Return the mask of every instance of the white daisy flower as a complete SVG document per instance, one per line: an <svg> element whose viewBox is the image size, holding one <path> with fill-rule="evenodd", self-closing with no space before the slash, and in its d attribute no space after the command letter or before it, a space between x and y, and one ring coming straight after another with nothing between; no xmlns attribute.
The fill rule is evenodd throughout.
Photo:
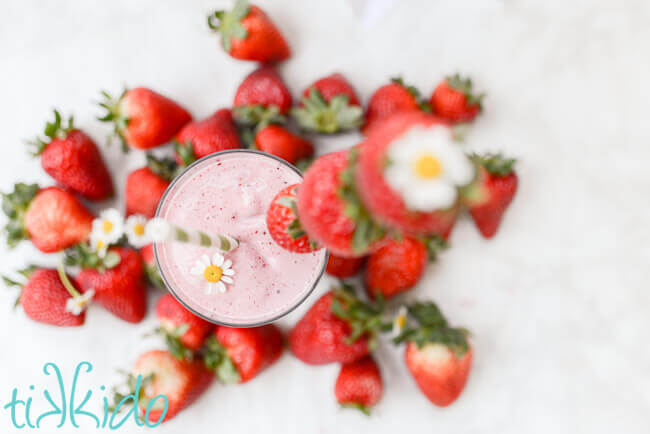
<svg viewBox="0 0 650 434"><path fill-rule="evenodd" d="M441 126L435 126L427 128L420 126L415 126L391 143L387 151L388 165L384 172L387 183L400 194L408 208L415 211L430 212L451 207L457 199L459 186L467 185L473 180L475 171L474 166L469 159L454 142L449 128Z"/></svg>
<svg viewBox="0 0 650 434"><path fill-rule="evenodd" d="M66 311L78 316L87 308L95 293L94 289L90 289L84 293L70 298L66 301L66 305L65 309Z"/></svg>
<svg viewBox="0 0 650 434"><path fill-rule="evenodd" d="M219 253L215 253L211 260L208 255L203 255L200 259L196 261L190 272L193 276L201 276L207 283L205 293L210 294L214 292L224 293L227 290L225 284L233 284L232 276L236 273L232 268L232 261L226 259Z"/></svg>
<svg viewBox="0 0 650 434"><path fill-rule="evenodd" d="M161 218L152 218L146 223L145 228L145 236L150 240L154 242L163 242L168 240L170 235L171 230L171 226L168 222Z"/></svg>
<svg viewBox="0 0 650 434"><path fill-rule="evenodd" d="M394 338L398 336L406 325L407 313L407 308L403 305L399 307L399 308L393 322L391 333L391 337Z"/></svg>
<svg viewBox="0 0 650 434"><path fill-rule="evenodd" d="M107 252L108 246L109 248L109 243L106 239L101 232L92 231L90 235L89 242L91 250L95 251L100 258L104 258Z"/></svg>
<svg viewBox="0 0 650 434"><path fill-rule="evenodd" d="M92 225L92 232L99 236L100 233L102 237L108 244L114 243L121 238L124 232L124 220L121 213L117 210L113 208L104 210L100 213L98 218L94 219Z"/></svg>
<svg viewBox="0 0 650 434"><path fill-rule="evenodd" d="M140 215L132 215L126 219L126 234L129 242L133 247L139 248L144 246L150 243L150 239L147 237L145 229L146 228L147 220L144 216Z"/></svg>

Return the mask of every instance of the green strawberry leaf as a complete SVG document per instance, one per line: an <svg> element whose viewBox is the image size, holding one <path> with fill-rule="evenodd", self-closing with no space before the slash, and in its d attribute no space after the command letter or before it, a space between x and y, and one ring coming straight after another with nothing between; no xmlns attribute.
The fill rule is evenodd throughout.
<svg viewBox="0 0 650 434"><path fill-rule="evenodd" d="M347 95L337 95L331 98L329 102L326 102L319 90L315 88L311 88L307 97L301 99L302 107L297 107L292 109L291 113L301 129L326 134L332 134L337 132L349 130L360 127L363 123L363 110L358 106L349 104L349 100Z"/></svg>
<svg viewBox="0 0 650 434"><path fill-rule="evenodd" d="M240 382L241 377L235 365L227 354L227 350L219 343L214 335L212 335L207 339L202 353L205 367L210 370L215 372L220 381L226 384L234 384Z"/></svg>

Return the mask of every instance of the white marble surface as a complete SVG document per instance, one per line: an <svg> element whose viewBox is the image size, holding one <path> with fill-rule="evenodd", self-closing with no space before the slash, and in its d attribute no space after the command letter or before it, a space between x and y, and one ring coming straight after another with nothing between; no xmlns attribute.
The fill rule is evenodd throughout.
<svg viewBox="0 0 650 434"><path fill-rule="evenodd" d="M460 221L452 237L453 245L410 296L437 300L453 322L471 328L476 362L464 394L451 408L437 409L416 391L401 361L401 353L385 346L378 355L386 384L384 398L371 417L337 409L332 392L337 366L307 367L286 354L277 365L247 385L236 387L215 386L182 416L156 429L159 433L192 432L393 433L400 429L447 433L646 433L650 424L649 270L650 245L650 125L648 117L650 58L650 4L646 1L577 0L573 1L401 1L373 27L361 28L359 14L344 0L298 2L283 0L261 2L289 37L295 56L280 69L295 94L316 77L338 70L348 76L364 99L391 76L400 73L428 94L442 74L458 70L472 75L478 87L488 92L485 114L475 123L466 146L473 149L501 150L518 157L521 187L497 237L489 243L481 239L469 220ZM4 153L0 163L0 188L5 191L17 180L51 182L23 150L22 140L38 132L54 106L75 114L79 124L101 143L107 129L94 120L99 89L117 90L122 84L150 86L185 103L198 118L230 103L237 83L254 65L229 59L204 27L205 14L224 1L67 1L5 0L0 7L0 120ZM140 337L154 326L153 317L134 327L121 322L95 307L90 310L85 328L61 330L36 324L9 310L13 296L0 292L0 406L9 401L11 388L50 384L40 372L45 361L56 361L69 377L77 361L90 360L96 369L85 383L95 388L110 382L115 368L129 365L140 351L158 345L157 340ZM1 250L0 272L7 272L29 262L53 264L56 258L40 255L28 243L13 251ZM121 192L126 172L142 163L142 155L121 156L117 145L105 152ZM354 144L356 135L318 141L320 152ZM7 411L0 409L0 432L12 432ZM39 432L73 432L70 426L57 430L48 425ZM287 329L298 317L300 311L280 324Z"/></svg>

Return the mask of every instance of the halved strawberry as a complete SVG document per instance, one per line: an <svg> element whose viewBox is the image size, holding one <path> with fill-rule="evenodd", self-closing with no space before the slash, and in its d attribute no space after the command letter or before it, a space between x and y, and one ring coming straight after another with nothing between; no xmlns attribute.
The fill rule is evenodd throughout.
<svg viewBox="0 0 650 434"><path fill-rule="evenodd" d="M477 167L477 176L473 183L461 190L461 202L467 206L476 225L485 238L492 238L497 231L504 214L515 195L519 179L513 169L515 160L505 158L499 154L487 154L482 156L476 155L471 156Z"/></svg>
<svg viewBox="0 0 650 434"><path fill-rule="evenodd" d="M277 244L287 250L299 253L307 253L317 250L318 246L312 241L309 238L302 228L297 216L297 190L300 184L295 184L284 188L278 193L271 203L267 211L266 218L267 227L271 236Z"/></svg>
<svg viewBox="0 0 650 434"><path fill-rule="evenodd" d="M20 240L28 239L40 250L46 253L56 252L86 240L90 233L94 217L74 195L57 187L40 188L35 184L28 185L23 183L17 183L11 193L3 193L2 209L9 219L5 229L7 236L7 242L10 247L15 247Z"/></svg>

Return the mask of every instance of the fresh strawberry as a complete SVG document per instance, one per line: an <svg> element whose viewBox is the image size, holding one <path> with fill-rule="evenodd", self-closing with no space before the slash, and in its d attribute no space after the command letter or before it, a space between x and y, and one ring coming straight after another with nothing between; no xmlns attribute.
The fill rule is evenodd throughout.
<svg viewBox="0 0 650 434"><path fill-rule="evenodd" d="M139 214L143 215L148 218L154 217L159 202L177 171L177 165L175 161L169 158L157 159L151 155L147 155L147 166L133 171L127 177L125 189L126 215Z"/></svg>
<svg viewBox="0 0 650 434"><path fill-rule="evenodd" d="M315 303L298 322L291 331L289 338L290 349L296 357L305 363L315 365L337 362L342 363L351 363L364 357L376 347L376 335L381 325L381 309L362 302L347 288L335 288L321 297Z"/></svg>
<svg viewBox="0 0 650 434"><path fill-rule="evenodd" d="M260 130L255 136L255 147L260 150L279 157L292 164L294 164L302 159L311 157L314 152L313 145L308 141L292 133L283 127L278 125L268 125Z"/></svg>
<svg viewBox="0 0 650 434"><path fill-rule="evenodd" d="M208 17L208 25L211 30L220 33L222 46L229 55L236 59L257 61L263 63L267 63L285 60L291 56L290 48L279 30L263 10L256 6L252 5L246 0L237 0L231 11L216 11Z"/></svg>
<svg viewBox="0 0 650 434"><path fill-rule="evenodd" d="M71 298L71 294L61 280L57 270L32 267L18 272L29 280L23 284L3 276L4 282L10 286L16 286L21 288L20 294L15 305L21 305L27 317L38 322L58 326L80 326L84 324L86 312L82 311L77 316L66 309L67 303ZM71 285L70 277L66 275L67 283Z"/></svg>
<svg viewBox="0 0 650 434"><path fill-rule="evenodd" d="M200 318L188 310L175 299L170 293L161 296L156 305L156 316L160 325L159 332L164 336L169 352L176 357L180 359L184 358L188 359L192 359L195 352L199 350L203 345L206 338L214 329L214 325Z"/></svg>
<svg viewBox="0 0 650 434"><path fill-rule="evenodd" d="M139 249L142 258L145 271L146 278L149 284L156 288L165 289L165 285L159 272L156 262L153 248L153 244L149 244Z"/></svg>
<svg viewBox="0 0 650 434"><path fill-rule="evenodd" d="M472 82L470 78L463 79L457 74L448 77L436 87L430 99L429 103L435 114L452 122L468 122L474 119L482 109L482 100L485 94L480 94L476 95L472 93Z"/></svg>
<svg viewBox="0 0 650 434"><path fill-rule="evenodd" d="M468 207L470 213L477 227L485 238L492 238L497 231L504 214L511 202L517 190L518 178L513 169L515 160L505 158L499 154L488 154L483 156L473 155L472 159L476 164L478 174L474 182L461 191L461 199L464 205Z"/></svg>
<svg viewBox="0 0 650 434"><path fill-rule="evenodd" d="M352 87L341 74L337 73L318 80L305 89L299 107L291 112L302 129L324 133L333 133L359 127L363 122L363 110L360 105L357 95Z"/></svg>
<svg viewBox="0 0 650 434"><path fill-rule="evenodd" d="M5 229L7 236L7 242L10 247L14 247L21 239L28 239L40 250L46 253L50 253L62 250L87 239L91 230L92 222L94 217L74 195L57 187L49 187L41 189L35 184L30 185L19 183L14 186L14 192L3 194L2 209L9 219Z"/></svg>
<svg viewBox="0 0 650 434"><path fill-rule="evenodd" d="M370 355L360 360L347 364L342 365L335 384L335 395L337 400L342 406L359 409L366 414L370 415L370 408L377 404L381 398L383 393L383 385L381 375L379 368L374 360Z"/></svg>
<svg viewBox="0 0 650 434"><path fill-rule="evenodd" d="M190 361L177 359L167 351L159 350L150 350L140 355L137 360L132 371L127 378L127 393L116 393L114 399L115 411L119 411L122 407L129 405L133 399L131 396L138 396L138 413L140 418L147 416L150 423L163 422L169 421L184 409L194 403L213 381L214 375L204 367L201 360ZM161 396L167 397L168 405L167 411L164 415L164 401Z"/></svg>
<svg viewBox="0 0 650 434"><path fill-rule="evenodd" d="M419 91L415 87L405 85L401 78L393 78L389 84L384 85L377 89L371 97L366 112L366 121L362 129L363 134L366 135L376 126L389 117L397 113L422 110L426 111L430 110L428 106L424 105L419 101L420 95Z"/></svg>
<svg viewBox="0 0 650 434"><path fill-rule="evenodd" d="M421 391L433 404L440 406L448 406L458 398L466 383L471 366L473 352L467 340L468 331L461 328L450 328L435 303L416 303L408 308L409 315L418 325L414 326L407 325L395 340L395 343L408 342L405 352L406 365Z"/></svg>
<svg viewBox="0 0 650 434"><path fill-rule="evenodd" d="M408 209L401 195L391 187L385 179L384 172L387 167L387 152L392 142L414 127L430 127L438 125L445 126L445 122L422 112L412 111L395 115L378 125L360 146L359 160L357 165L356 178L356 185L362 201L368 210L379 223L407 233L418 234L436 234L447 238L453 228L458 212L457 203L447 210L436 210L429 212L416 211Z"/></svg>
<svg viewBox="0 0 650 434"><path fill-rule="evenodd" d="M177 133L175 146L177 163L185 166L190 164L196 160L216 152L231 149L235 149L240 147L240 143L236 127L233 122L231 111L227 109L220 109L208 118L198 121L189 122Z"/></svg>
<svg viewBox="0 0 650 434"><path fill-rule="evenodd" d="M285 188L278 193L271 203L267 211L266 221L267 227L271 236L277 244L287 250L299 253L306 253L319 249L309 238L300 225L297 215L297 190L299 183Z"/></svg>
<svg viewBox="0 0 650 434"><path fill-rule="evenodd" d="M324 155L315 160L306 172L298 193L298 212L301 224L311 239L326 247L334 254L344 257L361 257L377 247L384 236L384 230L375 223L359 201L353 181L357 150L353 149Z"/></svg>
<svg viewBox="0 0 650 434"><path fill-rule="evenodd" d="M141 257L135 249L120 247L110 248L103 261L97 262L95 257L89 256L78 247L74 250L68 251L66 261L70 265L78 265L82 268L75 280L83 293L91 289L95 291L94 301L118 317L128 322L137 323L143 319L146 311L146 288Z"/></svg>
<svg viewBox="0 0 650 434"><path fill-rule="evenodd" d="M292 103L291 93L275 69L270 66L262 66L254 71L245 78L238 88L235 95L233 113L236 121L240 124L251 126L262 124L267 125L271 123L282 123L286 120L283 116L288 113Z"/></svg>
<svg viewBox="0 0 650 434"><path fill-rule="evenodd" d="M369 256L365 272L365 283L368 294L373 298L379 295L386 299L412 288L419 280L424 272L427 259L427 251L423 243L418 240L409 237L400 241L391 240Z"/></svg>
<svg viewBox="0 0 650 434"><path fill-rule="evenodd" d="M184 125L192 120L192 116L182 107L172 100L149 89L141 88L126 89L116 101L107 92L101 92L107 101L99 104L109 112L99 120L114 123L114 133L119 136L125 150L127 146L138 149L150 149L166 143L171 140Z"/></svg>
<svg viewBox="0 0 650 434"><path fill-rule="evenodd" d="M215 371L219 379L225 383L244 383L252 379L275 362L283 352L284 346L282 333L275 325L270 324L262 326L247 328L235 328L224 326L218 326L213 337L208 339L204 353L205 364L208 369Z"/></svg>
<svg viewBox="0 0 650 434"><path fill-rule="evenodd" d="M326 272L331 275L341 279L353 276L361 269L365 261L365 257L349 258L341 257L330 253L326 268Z"/></svg>
<svg viewBox="0 0 650 434"><path fill-rule="evenodd" d="M67 125L63 126L61 116L58 111L54 110L55 119L53 123L48 122L44 130L45 140L38 138L28 144L35 146L34 155L40 155L42 168L64 187L91 200L101 200L106 199L113 195L113 186L110 174L106 167L98 147L91 138L82 131L75 128L72 115L67 121Z"/></svg>

